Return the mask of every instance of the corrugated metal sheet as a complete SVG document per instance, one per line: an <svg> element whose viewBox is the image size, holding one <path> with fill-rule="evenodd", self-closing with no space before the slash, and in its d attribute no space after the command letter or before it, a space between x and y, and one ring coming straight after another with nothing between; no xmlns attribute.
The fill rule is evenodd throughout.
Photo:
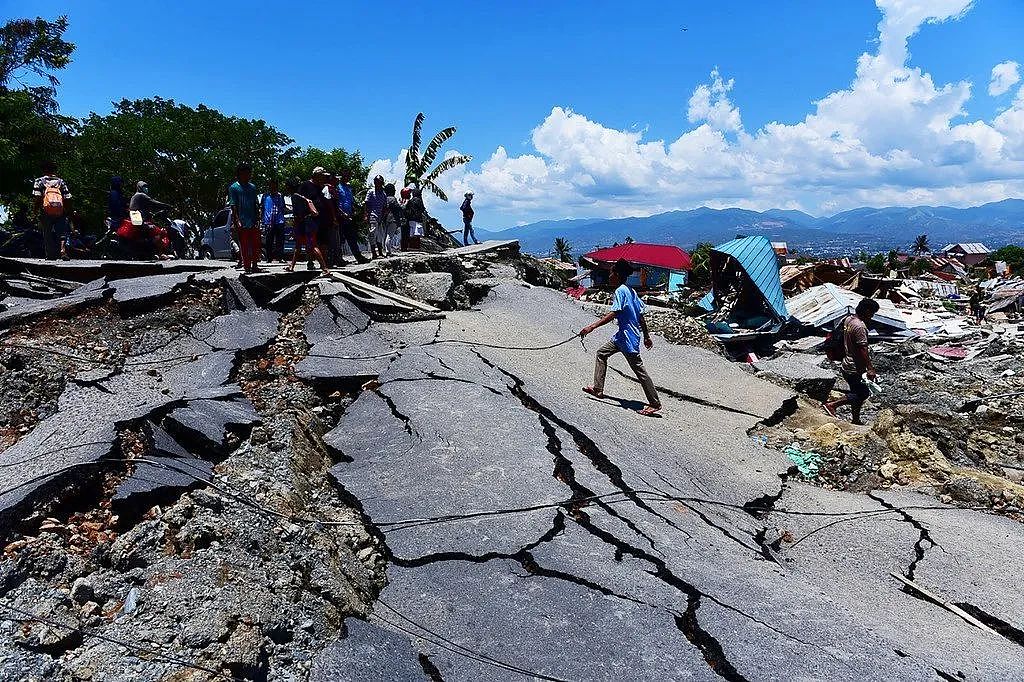
<svg viewBox="0 0 1024 682"><path fill-rule="evenodd" d="M992 252L982 243L957 243L955 244L949 244L942 249L943 252L948 252L958 247L964 254L987 254Z"/></svg>
<svg viewBox="0 0 1024 682"><path fill-rule="evenodd" d="M831 329L835 322L843 316L854 313L856 306L864 297L854 292L832 284L824 284L809 289L787 300L788 309L793 318L808 326ZM885 299L876 299L881 307L873 319L873 323L877 323L899 330L907 330L907 324L902 314L892 301Z"/></svg>
<svg viewBox="0 0 1024 682"><path fill-rule="evenodd" d="M787 320L789 316L780 278L778 260L770 241L763 236L752 236L732 240L717 246L712 251L733 256L753 283L762 294L772 314L781 320ZM713 290L699 304L706 309L713 310Z"/></svg>

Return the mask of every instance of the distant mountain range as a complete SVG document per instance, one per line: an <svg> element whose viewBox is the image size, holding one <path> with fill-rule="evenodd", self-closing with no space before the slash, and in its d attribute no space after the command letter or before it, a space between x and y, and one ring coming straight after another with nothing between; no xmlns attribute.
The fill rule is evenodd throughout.
<svg viewBox="0 0 1024 682"><path fill-rule="evenodd" d="M761 234L775 241L786 241L791 249L810 254L833 255L853 254L863 249L870 252L909 247L917 235L927 234L933 250L952 242L984 242L991 248L1024 241L1024 199L1009 199L970 208L917 206L913 207L858 208L827 217L815 217L800 211L775 209L760 212L735 208L718 210L704 207L687 211L675 211L640 218L547 220L498 231L477 230L478 236L496 239L518 239L524 251L536 254L548 253L557 237L568 239L578 256L597 247L620 243L628 236L639 242L670 243L689 249L699 242L719 243L743 235Z"/></svg>

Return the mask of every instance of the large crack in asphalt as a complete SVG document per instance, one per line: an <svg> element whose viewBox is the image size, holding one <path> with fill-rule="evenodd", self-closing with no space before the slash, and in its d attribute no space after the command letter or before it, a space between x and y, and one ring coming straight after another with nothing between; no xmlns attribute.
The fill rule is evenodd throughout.
<svg viewBox="0 0 1024 682"><path fill-rule="evenodd" d="M724 679L739 682L747 680L727 657L720 642L700 624L697 614L704 599L802 645L813 646L718 598L706 593L674 573L663 558L640 548L599 527L585 513L573 515L573 521L595 538L613 548L618 559L628 555L652 565L651 575L680 593L685 598L686 608L674 616L677 628L700 653L711 670ZM636 493L624 482L621 471L585 433L559 417L526 392L524 380L494 363L478 352L474 351L483 363L499 372L509 380L508 388L527 408L538 414L549 440L549 449L556 458L556 477L571 488L575 498L593 493L565 475L571 471L562 464L561 446L553 427L554 423L571 436L582 454L638 507L667 522L674 528L679 528L636 497ZM653 540L642 533L637 534L650 542L654 551Z"/></svg>
<svg viewBox="0 0 1024 682"><path fill-rule="evenodd" d="M904 571L904 576L909 580L915 580L915 571L930 549L941 546L933 539L928 528L903 509L888 502L872 491L867 497L877 502L883 507L899 514L901 521L909 524L919 532L919 536L913 547L915 557ZM914 596L918 596L916 592L904 585L903 591Z"/></svg>

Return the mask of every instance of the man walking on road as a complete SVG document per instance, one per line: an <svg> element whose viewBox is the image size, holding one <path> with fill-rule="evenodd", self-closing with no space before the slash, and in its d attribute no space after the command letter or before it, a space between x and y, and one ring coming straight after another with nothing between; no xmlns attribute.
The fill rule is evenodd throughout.
<svg viewBox="0 0 1024 682"><path fill-rule="evenodd" d="M849 404L852 412L852 424L863 425L861 418L861 409L871 392L861 375L866 375L868 380L874 380L876 376L868 350L868 334L867 325L879 309L879 302L870 298L864 298L858 304L853 315L846 317L841 323L841 330L837 329L835 333L842 332L844 356L841 367L842 374L851 391L838 400L824 403L823 407L828 414L836 418L836 408Z"/></svg>
<svg viewBox="0 0 1024 682"><path fill-rule="evenodd" d="M470 244L469 240L471 236L474 243L479 245L480 241L476 238L472 223L474 212L472 205L472 200L474 196L473 192L465 192L464 201L460 208L463 215L464 225L463 242L466 247Z"/></svg>
<svg viewBox="0 0 1024 682"><path fill-rule="evenodd" d="M583 391L598 398L605 397L603 392L607 368L607 361L613 355L621 352L643 388L648 404L638 413L644 416L655 416L662 408L661 402L652 380L647 373L640 355L641 334L645 348L650 349L654 346L644 317L645 305L625 282L634 270L627 261L620 259L613 266L610 278L611 284L616 287L611 311L595 323L580 331L580 336L584 337L599 327L614 320L618 321L618 331L611 340L597 350L593 386L584 387Z"/></svg>
<svg viewBox="0 0 1024 682"><path fill-rule="evenodd" d="M40 222L45 256L46 260L56 260L60 252L59 244L69 229L67 217L70 213L70 204L72 197L66 182L56 174L56 164L50 160L43 164L43 175L34 181L32 195L40 214Z"/></svg>

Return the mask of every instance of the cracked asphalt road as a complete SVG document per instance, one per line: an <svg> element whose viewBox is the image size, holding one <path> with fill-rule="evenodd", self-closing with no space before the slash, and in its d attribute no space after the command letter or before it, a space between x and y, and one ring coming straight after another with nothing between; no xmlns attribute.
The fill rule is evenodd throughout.
<svg viewBox="0 0 1024 682"><path fill-rule="evenodd" d="M992 515L944 507L919 494L885 492L872 497L831 491L780 479L789 461L749 439L747 429L780 413L793 396L707 351L662 343L644 357L657 385L671 390L662 419L646 419L625 408L642 397L637 385L612 372L607 391L620 400L596 401L579 391L591 374L594 355L573 344L542 352L507 351L433 342L459 338L483 344L542 346L557 342L593 319L558 292L507 282L498 286L478 310L452 313L438 331L435 321L389 326L383 344L405 349L380 373L378 389L362 393L326 439L343 459L331 472L376 528L390 553L389 580L371 617L313 662L312 679L387 679L390 672L423 669L424 676L446 680L551 679L893 679L1015 679L1024 668L1024 652L1015 637L1024 623L1020 600L1023 542L1019 524ZM995 635L976 629L945 609L904 591L888 572L899 572L1000 624ZM358 676L350 663L372 649L375 665L361 660ZM452 519L490 509L520 511ZM702 500L668 501L658 493Z"/></svg>

